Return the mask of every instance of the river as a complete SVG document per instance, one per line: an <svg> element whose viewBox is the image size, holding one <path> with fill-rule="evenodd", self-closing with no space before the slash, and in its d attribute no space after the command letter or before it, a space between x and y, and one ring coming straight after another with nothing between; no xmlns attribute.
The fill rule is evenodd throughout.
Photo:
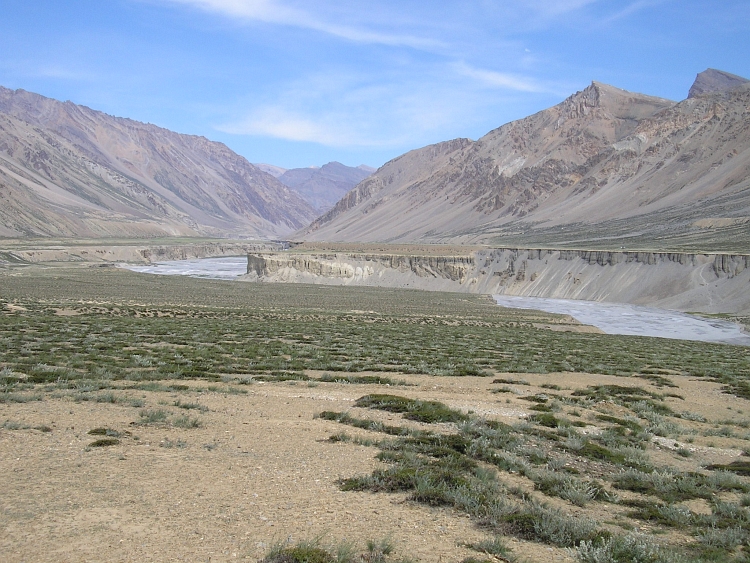
<svg viewBox="0 0 750 563"><path fill-rule="evenodd" d="M495 302L504 307L531 309L570 315L583 324L594 326L608 334L650 336L686 340L729 343L750 346L750 336L743 333L739 325L725 320L703 317L675 311L627 304L532 297L519 297L494 294Z"/></svg>
<svg viewBox="0 0 750 563"><path fill-rule="evenodd" d="M230 257L219 257L160 262L148 265L128 264L124 263L119 266L136 272L165 275L180 275L210 279L232 280L238 276L246 274L248 261L246 256L234 256Z"/></svg>

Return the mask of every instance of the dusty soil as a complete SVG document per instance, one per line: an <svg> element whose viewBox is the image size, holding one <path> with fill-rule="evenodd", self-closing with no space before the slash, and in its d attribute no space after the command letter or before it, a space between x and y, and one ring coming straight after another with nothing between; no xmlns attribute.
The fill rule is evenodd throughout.
<svg viewBox="0 0 750 563"><path fill-rule="evenodd" d="M371 392L390 392L414 398L440 400L452 407L512 423L527 415L530 403L518 397L544 390L538 385L556 383L564 390L606 383L623 383L623 378L578 374L522 375L527 384L511 385L518 393L490 394L491 378L402 376L411 386L382 386L308 382L258 383L248 386L222 384L209 390L203 382L187 382L190 390L168 391L112 390L120 400L143 401L143 406L75 401L71 395L49 393L40 401L0 404L0 473L5 477L0 498L0 546L4 561L207 561L258 560L274 542L323 537L331 545L347 539L363 546L368 539L392 538L398 554L426 561L457 562L476 553L462 545L488 537L468 517L451 509L431 508L408 501L404 495L343 492L337 487L337 479L369 473L378 465L376 448L327 441L333 433L378 437L368 432L314 417L323 410L347 411L358 397ZM675 377L686 400L672 399L676 407L716 419L743 419L749 403L720 393L719 384ZM712 437L710 447L696 436L693 456L683 461L681 469L695 469L704 463L737 459L739 451L729 438ZM573 561L567 550L507 538L515 553L530 561ZM141 410L167 410L172 417L185 414L201 422L198 428L181 428L161 423L142 424ZM100 436L88 435L89 430L106 427L120 434L120 444L107 447L89 447ZM367 410L366 416L408 425L399 415ZM586 509L604 521L611 516L612 504ZM663 443L653 453L675 459L668 451L677 444ZM500 478L524 486L522 478L502 473ZM573 514L580 509L559 500ZM178 407L175 403L194 405L189 411ZM648 385L637 379L632 385Z"/></svg>

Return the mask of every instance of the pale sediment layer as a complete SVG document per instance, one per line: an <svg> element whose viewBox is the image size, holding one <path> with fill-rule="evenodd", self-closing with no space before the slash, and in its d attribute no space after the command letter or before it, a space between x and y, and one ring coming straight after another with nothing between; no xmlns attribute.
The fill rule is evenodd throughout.
<svg viewBox="0 0 750 563"><path fill-rule="evenodd" d="M707 313L750 313L750 255L535 249L498 248L473 251L462 255L440 256L415 256L371 253L249 253L246 281L258 281L394 287L463 292L628 303Z"/></svg>
<svg viewBox="0 0 750 563"><path fill-rule="evenodd" d="M204 243L152 245L154 244L110 245L95 244L89 245L43 245L0 250L0 264L56 262L126 262L147 264L162 261L244 255L250 252L266 251L281 249L281 245L277 243L267 242L208 242Z"/></svg>

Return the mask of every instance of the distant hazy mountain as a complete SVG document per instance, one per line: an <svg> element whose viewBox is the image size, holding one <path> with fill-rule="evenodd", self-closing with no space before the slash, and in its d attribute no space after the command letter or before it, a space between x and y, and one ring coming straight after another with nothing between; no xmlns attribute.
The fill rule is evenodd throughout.
<svg viewBox="0 0 750 563"><path fill-rule="evenodd" d="M259 163L253 165L276 178L278 178L288 170L274 165Z"/></svg>
<svg viewBox="0 0 750 563"><path fill-rule="evenodd" d="M334 208L294 236L308 240L371 241L483 242L497 244L536 244L587 246L596 241L602 245L671 244L688 240L698 247L724 228L729 246L750 243L750 85L740 82L733 88L710 72L699 75L693 97L679 103L630 92L596 82L553 107L496 129L477 141L458 139L412 151L387 163L338 202Z"/></svg>
<svg viewBox="0 0 750 563"><path fill-rule="evenodd" d="M0 87L0 236L137 237L175 235L197 235L251 237L280 237L305 225L316 216L316 211L294 192L223 145L198 136L184 135L151 125L112 116L69 102L61 102L21 90L13 91Z"/></svg>
<svg viewBox="0 0 750 563"><path fill-rule="evenodd" d="M329 210L351 189L374 172L374 168L364 165L356 167L349 167L337 162L331 162L321 167L287 169L265 164L256 164L257 167L275 176L284 184L293 190L315 208L319 214Z"/></svg>

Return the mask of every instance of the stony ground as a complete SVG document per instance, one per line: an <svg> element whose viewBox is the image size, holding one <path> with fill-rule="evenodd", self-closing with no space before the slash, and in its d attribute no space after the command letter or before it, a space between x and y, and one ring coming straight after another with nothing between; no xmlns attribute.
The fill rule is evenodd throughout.
<svg viewBox="0 0 750 563"><path fill-rule="evenodd" d="M294 541L322 536L333 544L348 539L363 545L367 540L391 537L399 554L425 561L459 561L476 553L462 545L480 540L488 535L455 509L427 507L407 500L404 494L341 492L337 480L370 472L379 465L375 448L327 440L342 429L338 423L314 418L322 410L358 412L352 402L364 394L383 391L420 399L439 400L452 407L514 424L531 412L523 395L545 390L537 385L553 383L573 388L622 378L575 374L524 375L527 384L512 385L518 394L491 394L488 378L403 376L409 386L381 386L308 382L289 382L207 386L199 382L172 382L178 390L153 391L127 390L113 392L122 402L112 404L77 400L61 392L34 402L0 404L0 473L5 477L0 502L0 548L6 561L226 561L261 558L270 545L290 538ZM741 420L748 402L722 394L718 385L701 380L678 382L686 398L679 407L708 416ZM679 462L686 470L710 462L728 462L741 456L738 439L701 438L688 445L695 454ZM573 561L566 550L520 540L508 540L513 551L531 561ZM173 417L186 413L197 422L186 428L163 422L144 422L143 411L163 410ZM676 463L675 440L654 444L653 455ZM96 428L108 428L120 444L103 447L91 447L100 436L88 433ZM594 503L585 511L607 520L609 505ZM378 413L381 420L396 424L402 422L399 414ZM351 431L361 437L376 434L362 430ZM693 509L707 510L698 500ZM573 514L584 510L568 505ZM514 476L501 476L510 483Z"/></svg>

